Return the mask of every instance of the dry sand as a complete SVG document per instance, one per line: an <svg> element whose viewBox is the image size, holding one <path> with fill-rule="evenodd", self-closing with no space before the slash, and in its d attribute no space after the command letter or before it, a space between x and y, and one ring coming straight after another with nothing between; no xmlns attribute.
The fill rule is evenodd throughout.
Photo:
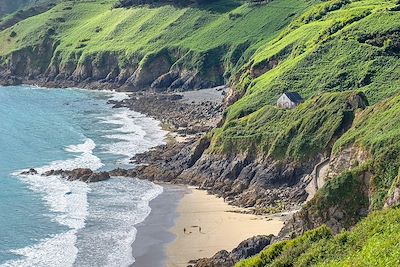
<svg viewBox="0 0 400 267"><path fill-rule="evenodd" d="M283 221L277 217L273 217L268 219L264 216L259 216L247 214L231 212L239 209L231 206L224 202L223 199L208 195L206 191L191 189L182 199L179 204L177 211L179 214L174 227L170 230L177 238L167 246L167 267L186 267L189 260L192 260L212 256L217 252L223 249L230 251L238 245L242 241L248 238L256 235L277 234L283 226ZM198 231L201 226L201 232ZM186 228L186 233L183 232Z"/></svg>

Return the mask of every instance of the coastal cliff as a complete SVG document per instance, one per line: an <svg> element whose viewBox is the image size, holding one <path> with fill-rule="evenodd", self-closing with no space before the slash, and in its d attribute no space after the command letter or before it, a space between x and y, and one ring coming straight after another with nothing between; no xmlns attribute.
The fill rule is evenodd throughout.
<svg viewBox="0 0 400 267"><path fill-rule="evenodd" d="M383 240L393 229L373 227L383 221L396 221L399 203L399 136L398 121L400 77L400 1L347 0L311 1L279 0L260 2L217 1L179 5L168 2L117 5L115 0L101 1L67 1L12 24L0 23L0 79L3 84L26 83L135 91L131 99L113 103L117 107L124 106L157 118L183 137L184 142L172 143L131 159L139 166L133 170L116 170L115 174L156 181L195 185L221 197L233 205L250 208L255 213L295 212L287 222L281 232L262 253L237 266L268 266L287 261L287 266L310 266L324 259L341 264L352 264L351 256L362 258L367 252L366 265L374 265L369 259L379 255L371 249L374 234ZM199 104L183 103L180 96L172 92L211 87L225 84L230 86L223 105L204 101ZM220 266L231 265L247 257L237 257L224 251L209 259L198 261L196 266ZM284 91L298 92L306 101L293 109L286 110L276 107L276 101ZM388 255L392 253L391 246L382 247ZM363 233L367 239L357 238ZM325 252L321 248L325 245L329 247Z"/></svg>
<svg viewBox="0 0 400 267"><path fill-rule="evenodd" d="M0 75L3 84L34 83L46 85L75 86L94 88L121 88L121 90L143 90L151 88L157 91L204 88L225 84L259 46L262 39L267 40L275 36L290 22L294 15L308 6L307 1L293 1L288 5L281 0L265 5L242 4L233 1L228 3L207 3L200 5L174 6L161 4L153 6L141 5L128 8L117 8L114 0L106 1L70 1L62 2L52 8L13 25L0 23L1 32L0 38L3 48L0 52ZM260 16L274 15L277 19L266 22L261 20ZM251 23L252 33L248 32L247 25ZM282 9L278 14L273 14L276 8Z"/></svg>

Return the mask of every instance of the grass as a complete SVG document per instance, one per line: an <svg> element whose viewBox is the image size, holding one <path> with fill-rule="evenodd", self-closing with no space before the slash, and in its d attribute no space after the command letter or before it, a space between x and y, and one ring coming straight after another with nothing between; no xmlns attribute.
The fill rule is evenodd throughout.
<svg viewBox="0 0 400 267"><path fill-rule="evenodd" d="M291 22L293 15L303 10L311 4L307 0L276 0L268 4L256 6L234 0L219 0L206 5L198 6L177 7L169 5L163 5L155 7L147 6L138 6L127 9L123 8L112 8L116 0L105 0L103 1L64 1L45 13L24 20L5 30L0 33L0 43L2 47L0 54L6 61L13 52L38 45L50 29L55 30L51 37L58 45L53 58L53 62L60 62L62 68L73 61L84 62L89 59L99 58L106 53L116 54L122 67L126 61L145 65L147 60L152 59L151 55L156 55L161 51L169 51L176 65L182 68L206 72L210 64L219 65L223 64L228 76L240 67L240 63L247 60L241 57L247 58L265 41L269 40L278 35L283 28ZM11 31L17 32L17 38L9 38ZM215 59L214 63L206 59L209 54ZM236 14L234 20L231 14Z"/></svg>
<svg viewBox="0 0 400 267"><path fill-rule="evenodd" d="M298 238L292 240L276 243L271 246L254 257L241 262L235 265L237 267L243 267L252 266L256 267L269 266L292 266L294 260L303 253L309 249L315 243L322 240L325 240L332 237L330 229L325 226L321 226L321 227L307 232L302 236Z"/></svg>
<svg viewBox="0 0 400 267"><path fill-rule="evenodd" d="M373 178L371 182L372 206L375 210L382 208L385 200L388 196L392 187L397 185L395 182L400 166L400 120L398 116L400 109L400 96L396 96L385 101L383 101L365 110L355 119L353 127L347 132L335 143L334 152L338 153L344 148L351 146L359 147L368 152L370 156L370 161L366 169L373 174Z"/></svg>
<svg viewBox="0 0 400 267"><path fill-rule="evenodd" d="M111 54L121 68L136 66L141 70L149 71L154 61L161 59L182 72L193 71L208 79L220 83L230 81L236 93L242 97L225 111L223 125L208 135L211 140L210 153L253 153L264 159L269 158L285 162L301 163L323 153L337 155L345 148L354 147L367 151L370 158L365 164L331 179L301 211L303 215L324 222L329 221L330 209L339 209L343 215L342 227L351 228L365 215L364 210L379 210L400 182L400 132L398 115L400 111L400 2L396 0L276 0L260 5L234 0L219 0L200 6L143 5L126 9L113 7L116 0L83 0L61 2L46 12L21 20L0 32L0 67L7 68L15 53L25 52L38 70L45 72L51 64L72 72L80 64L108 65L107 59ZM351 232L345 231L334 237L325 225L295 239L275 244L257 256L239 263L237 267L258 266L399 266L400 222L400 209L391 209L372 213L356 225ZM275 107L275 102L284 91L298 92L306 101L293 110L283 110ZM39 50L44 41L54 44L55 51L43 51ZM371 106L362 111L358 107L357 97ZM368 184L364 179L364 173L372 175ZM38 51L45 54L38 57Z"/></svg>
<svg viewBox="0 0 400 267"><path fill-rule="evenodd" d="M277 129L267 130L268 121L260 119L254 123L255 117L265 116L260 114L268 113L271 119L280 118L282 112L271 107L284 91L296 91L306 99L311 99L325 92L363 91L372 105L397 94L400 83L400 50L396 47L389 51L385 48L384 40L392 38L393 34L400 31L400 12L388 11L395 5L394 1L381 0L377 1L368 0L352 1L331 0L309 9L290 24L279 36L259 47L248 63L241 68L240 74L237 78L236 89L244 95L241 99L227 109L225 119L225 125L216 131L213 142L215 146L213 151L221 151L221 148L229 147L229 151L241 151L244 143L249 147L253 147L260 151L270 151L264 149L266 144L271 147L274 141L269 138L269 130L273 136ZM259 138L254 138L253 129L262 129ZM319 139L328 140L331 134L327 131L325 135L320 135ZM301 119L312 116L309 109L304 116L299 115ZM314 110L314 116L319 117L319 110ZM253 121L252 128L248 127L248 121ZM287 127L282 127L281 133L285 132ZM301 150L293 151L301 156ZM241 142L231 142L234 138ZM317 146L321 150L325 146ZM399 40L396 34L394 40ZM248 129L241 131L235 131L239 129ZM258 146L258 142L265 145ZM311 153L316 152L312 148Z"/></svg>
<svg viewBox="0 0 400 267"><path fill-rule="evenodd" d="M358 103L354 103L350 106L345 103L351 103L357 96L364 97L356 92L346 92L344 93L327 93L312 98L300 105L296 109L288 110L280 109L274 106L267 105L258 107L257 103L253 103L250 110L239 109L241 113L235 114L236 120L232 120L223 127L215 132L212 145L215 152L234 153L238 151L243 152L259 151L264 156L270 156L276 159L283 159L289 161L299 161L307 159L314 156L320 152L328 149L331 141L341 130L344 127L352 122Z"/></svg>
<svg viewBox="0 0 400 267"><path fill-rule="evenodd" d="M395 266L400 266L400 237L399 233L400 229L400 209L395 208L373 213L363 220L351 231L344 231L335 236L330 235L330 230L323 226L317 229L307 232L302 236L290 241L284 241L273 245L254 257L243 261L235 265L235 267L268 267L266 266L282 267L297 266L295 267L312 266L326 267L347 266L374 266L378 267Z"/></svg>

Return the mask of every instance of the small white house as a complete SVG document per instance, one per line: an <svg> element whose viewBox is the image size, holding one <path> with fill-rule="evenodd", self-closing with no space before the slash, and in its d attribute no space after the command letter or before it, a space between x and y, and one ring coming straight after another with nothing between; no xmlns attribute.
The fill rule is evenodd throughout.
<svg viewBox="0 0 400 267"><path fill-rule="evenodd" d="M298 93L294 92L284 92L277 101L277 105L279 108L286 109L292 109L299 105L299 104L303 102L303 100L301 96Z"/></svg>

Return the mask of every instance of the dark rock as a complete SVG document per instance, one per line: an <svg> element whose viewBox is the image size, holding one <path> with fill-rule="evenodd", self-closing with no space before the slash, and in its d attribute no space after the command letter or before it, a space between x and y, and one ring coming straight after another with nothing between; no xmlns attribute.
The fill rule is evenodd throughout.
<svg viewBox="0 0 400 267"><path fill-rule="evenodd" d="M65 170L51 170L46 172L42 174L43 176L60 175L61 177L70 181L74 181L77 180L89 183L92 182L97 182L106 180L111 178L108 172L100 172L96 173L89 169L85 168L76 168L78 169L70 170L71 171Z"/></svg>
<svg viewBox="0 0 400 267"><path fill-rule="evenodd" d="M49 170L51 171L47 171L41 175L45 176L59 175L63 175L61 174L65 171L61 170Z"/></svg>
<svg viewBox="0 0 400 267"><path fill-rule="evenodd" d="M169 72L159 77L151 84L151 88L153 88L157 90L158 91L164 91L170 87L173 82L178 78L179 74L178 72Z"/></svg>
<svg viewBox="0 0 400 267"><path fill-rule="evenodd" d="M257 254L270 245L272 240L274 236L272 235L266 236L260 235L248 239L240 243L239 246L232 250L230 253L225 250L222 250L216 253L213 257L209 258L200 259L192 262L194 267L232 267L236 263L242 260L253 256Z"/></svg>
<svg viewBox="0 0 400 267"><path fill-rule="evenodd" d="M27 171L21 172L21 175L35 175L39 173L34 169L32 168Z"/></svg>
<svg viewBox="0 0 400 267"><path fill-rule="evenodd" d="M137 170L135 169L128 169L128 170L120 168L118 168L113 170L109 172L108 172L110 176L128 177L135 177L137 174Z"/></svg>

